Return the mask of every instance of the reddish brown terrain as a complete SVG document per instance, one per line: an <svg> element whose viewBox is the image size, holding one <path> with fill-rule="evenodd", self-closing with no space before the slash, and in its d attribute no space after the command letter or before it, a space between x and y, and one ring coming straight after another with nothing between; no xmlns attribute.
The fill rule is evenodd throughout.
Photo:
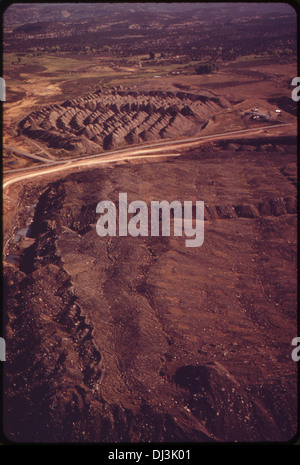
<svg viewBox="0 0 300 465"><path fill-rule="evenodd" d="M6 433L15 440L60 441L244 441L289 440L296 432L296 364L291 358L291 341L296 333L296 139L286 138L268 143L259 139L235 140L192 150L175 159L155 162L131 162L71 175L47 184L36 198L26 188L22 194L21 207L37 202L30 232L32 245L26 245L19 259L18 271L12 265L5 270L8 298L6 336L10 341L6 373L7 399L5 415ZM205 200L205 237L203 247L187 249L182 237L99 237L94 229L98 216L95 211L97 202L107 198L117 203L119 191L128 191L128 201L140 199L148 203L153 199Z"/></svg>
<svg viewBox="0 0 300 465"><path fill-rule="evenodd" d="M4 290L3 335L6 342L6 360L3 366L3 430L7 443L93 443L128 446L137 443L156 443L257 442L284 442L293 439L297 430L297 364L291 357L297 326L297 104L291 97L293 77L297 75L295 11L286 4L225 4L141 3L126 5L99 3L91 4L17 4L10 7L4 17L4 75L7 87L7 100L4 104L3 256ZM107 199L118 205L121 192L128 194L128 202L139 199L149 205L154 200L205 201L204 242L201 247L186 247L184 236L100 237L96 232L98 202Z"/></svg>

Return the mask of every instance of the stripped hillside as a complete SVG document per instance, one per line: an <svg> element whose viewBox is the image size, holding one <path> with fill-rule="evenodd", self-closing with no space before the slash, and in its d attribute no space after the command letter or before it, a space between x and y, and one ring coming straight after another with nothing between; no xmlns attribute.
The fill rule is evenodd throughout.
<svg viewBox="0 0 300 465"><path fill-rule="evenodd" d="M203 91L198 94L183 92L144 91L122 90L114 88L107 91L100 90L81 98L66 101L61 104L55 104L34 111L19 123L19 128L23 134L33 139L45 142L51 148L60 149L75 152L93 153L117 147L149 141L185 136L191 136L198 133L204 127L212 116L228 106L227 100L208 91Z"/></svg>

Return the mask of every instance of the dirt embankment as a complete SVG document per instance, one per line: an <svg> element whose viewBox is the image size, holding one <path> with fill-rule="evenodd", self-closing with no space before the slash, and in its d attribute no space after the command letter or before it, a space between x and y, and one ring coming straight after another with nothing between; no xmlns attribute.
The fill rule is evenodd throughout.
<svg viewBox="0 0 300 465"><path fill-rule="evenodd" d="M74 174L48 185L38 199L31 231L33 244L23 251L19 264L5 268L7 361L5 365L4 417L6 434L15 441L65 441L129 442L142 441L274 441L290 439L296 432L296 365L291 358L291 341L297 333L296 314L296 153L293 146L273 144L274 150L266 152L257 145L255 150L243 150L232 140L229 146L213 145L190 151L181 158L160 162L132 162L118 166L101 168ZM118 206L118 192L128 192L128 201L143 200L148 204L153 200L205 200L205 242L200 248L186 248L184 237L99 237L95 230L97 202L110 199Z"/></svg>
<svg viewBox="0 0 300 465"><path fill-rule="evenodd" d="M90 153L125 145L181 136L188 136L198 133L212 115L229 105L225 99L207 91L197 94L186 92L165 92L157 90L139 92L131 90L119 90L114 88L108 91L98 91L89 95L34 111L20 122L19 127L23 134L31 138L45 142L49 147L84 153Z"/></svg>

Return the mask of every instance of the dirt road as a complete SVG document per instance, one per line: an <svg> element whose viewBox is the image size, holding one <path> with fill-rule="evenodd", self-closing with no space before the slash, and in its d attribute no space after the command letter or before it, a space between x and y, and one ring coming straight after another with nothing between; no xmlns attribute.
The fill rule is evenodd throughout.
<svg viewBox="0 0 300 465"><path fill-rule="evenodd" d="M48 168L41 170L41 166L28 169L29 173L16 176L14 171L3 173L6 174L3 185L3 189L17 182L55 172L76 169L82 167L87 167L99 164L135 158L146 158L150 156L176 156L181 155L178 152L157 154L162 151L175 151L179 149L188 148L204 141L213 141L222 138L232 137L233 135L242 136L245 134L259 134L264 131L277 129L279 127L295 125L292 123L284 123L274 126L265 126L251 129L231 131L224 133L181 140L154 143L150 145L142 146L135 148L129 148L111 151L111 152L97 154L84 158L74 158L70 160L64 160L58 161Z"/></svg>

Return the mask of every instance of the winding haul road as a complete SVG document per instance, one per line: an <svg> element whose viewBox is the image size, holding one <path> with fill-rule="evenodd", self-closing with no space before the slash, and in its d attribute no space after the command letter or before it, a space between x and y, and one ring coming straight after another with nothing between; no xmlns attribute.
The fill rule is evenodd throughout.
<svg viewBox="0 0 300 465"><path fill-rule="evenodd" d="M106 152L84 157L80 157L64 160L57 161L47 160L47 163L39 166L16 170L4 171L3 191L13 184L18 182L53 173L61 171L73 170L83 168L87 168L95 165L123 160L138 158L180 156L178 150L194 146L204 141L213 141L219 139L225 139L234 135L254 134L258 134L263 131L270 130L280 127L285 126L295 125L295 123L282 123L278 124L248 129L236 130L223 133L190 138L182 140L172 140L117 150Z"/></svg>

